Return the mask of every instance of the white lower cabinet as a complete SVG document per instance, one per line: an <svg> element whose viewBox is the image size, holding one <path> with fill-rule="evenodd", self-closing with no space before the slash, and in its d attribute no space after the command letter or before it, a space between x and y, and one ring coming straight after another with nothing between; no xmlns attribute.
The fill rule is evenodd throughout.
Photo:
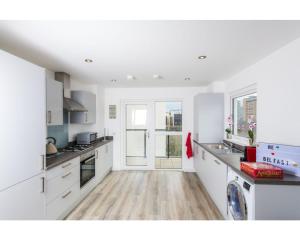
<svg viewBox="0 0 300 240"><path fill-rule="evenodd" d="M113 152L112 142L110 142L96 149L96 182L99 183L111 169L112 167L113 155L112 151Z"/></svg>
<svg viewBox="0 0 300 240"><path fill-rule="evenodd" d="M113 164L113 143L111 142L109 143L105 145L104 144L105 150L105 168L106 172L110 170L112 168Z"/></svg>
<svg viewBox="0 0 300 240"><path fill-rule="evenodd" d="M13 219L17 220L32 219L36 219L36 220L45 218L45 206L44 179L44 174L39 174L41 175L36 176L0 192L0 219L4 219L6 220Z"/></svg>
<svg viewBox="0 0 300 240"><path fill-rule="evenodd" d="M75 166L71 169L66 171L60 175L51 179L47 179L46 192L47 203L51 202L53 200L56 198L63 192L79 181L80 177L80 169L78 164L77 166Z"/></svg>
<svg viewBox="0 0 300 240"><path fill-rule="evenodd" d="M193 145L194 153L193 160L194 158L194 167L197 174L198 174L198 173L200 169L199 170L200 156L199 157L200 146L198 144L194 143Z"/></svg>
<svg viewBox="0 0 300 240"><path fill-rule="evenodd" d="M62 219L74 208L74 204L76 204L79 198L80 194L80 183L78 182L71 187L60 194L54 201L47 205L46 211L47 215L47 219Z"/></svg>
<svg viewBox="0 0 300 240"><path fill-rule="evenodd" d="M196 144L195 145L195 151L197 152L195 162L195 169L201 181L205 187L210 196L214 202L225 219L227 218L227 199L226 195L227 181L227 165L215 157L203 148Z"/></svg>
<svg viewBox="0 0 300 240"><path fill-rule="evenodd" d="M222 162L213 156L208 162L210 175L209 180L208 192L224 218L226 218L227 214L227 199L226 195L227 181L227 165Z"/></svg>
<svg viewBox="0 0 300 240"><path fill-rule="evenodd" d="M113 160L112 156L113 148L112 141L100 147L95 150L96 158L95 165L95 177L89 181L86 185L80 188L80 157L75 158L49 170L46 173L46 201L46 219L64 219L76 206L83 199L94 189L97 184L99 184L111 169Z"/></svg>
<svg viewBox="0 0 300 240"><path fill-rule="evenodd" d="M47 206L46 209L46 213L47 219L60 219L65 217L68 213L74 206L79 198L80 194L80 158L78 157L47 171L46 186L46 202Z"/></svg>

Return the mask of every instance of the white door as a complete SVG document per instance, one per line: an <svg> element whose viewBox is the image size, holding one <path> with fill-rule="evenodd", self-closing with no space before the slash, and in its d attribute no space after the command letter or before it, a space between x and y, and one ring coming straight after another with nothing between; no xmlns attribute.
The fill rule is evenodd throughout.
<svg viewBox="0 0 300 240"><path fill-rule="evenodd" d="M17 183L23 181L41 173L43 166L43 156L45 152L46 124L46 105L45 70L40 67L0 50L0 69L2 85L0 89L0 100L1 104L0 115L0 127L1 139L0 150L1 154L0 161L0 191Z"/></svg>
<svg viewBox="0 0 300 240"><path fill-rule="evenodd" d="M149 116L150 118L149 104L142 102L131 102L124 104L125 125L124 128L124 153L125 158L124 161L124 168L135 169L147 169L152 167L152 161L150 161L149 153L150 141L150 122Z"/></svg>

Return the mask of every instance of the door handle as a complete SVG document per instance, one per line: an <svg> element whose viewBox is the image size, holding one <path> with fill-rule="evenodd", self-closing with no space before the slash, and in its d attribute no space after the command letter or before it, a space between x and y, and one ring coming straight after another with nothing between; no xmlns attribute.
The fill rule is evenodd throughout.
<svg viewBox="0 0 300 240"><path fill-rule="evenodd" d="M41 193L44 193L45 191L45 177L41 177L42 183L42 188Z"/></svg>

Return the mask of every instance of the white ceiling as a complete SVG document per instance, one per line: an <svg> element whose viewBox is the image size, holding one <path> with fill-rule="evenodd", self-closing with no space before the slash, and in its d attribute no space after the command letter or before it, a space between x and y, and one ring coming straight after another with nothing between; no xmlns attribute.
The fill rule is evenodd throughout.
<svg viewBox="0 0 300 240"><path fill-rule="evenodd" d="M0 48L22 57L42 66L55 71L62 71L70 73L73 79L90 82L97 82L107 86L129 87L150 86L197 86L206 85L211 82L225 79L238 72L291 41L300 37L300 21L205 21L200 21L0 21ZM198 59L198 55L207 55L207 59L203 60ZM87 58L93 59L94 62L89 64L83 61ZM125 79L128 74L135 76L135 80ZM161 75L162 79L153 79L153 74ZM111 79L116 79L117 83L112 83ZM188 77L191 81L184 81Z"/></svg>

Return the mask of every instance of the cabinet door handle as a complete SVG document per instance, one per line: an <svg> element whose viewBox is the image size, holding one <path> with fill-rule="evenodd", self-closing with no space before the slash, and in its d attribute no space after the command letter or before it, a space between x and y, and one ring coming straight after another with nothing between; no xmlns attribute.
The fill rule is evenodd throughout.
<svg viewBox="0 0 300 240"><path fill-rule="evenodd" d="M42 183L42 188L41 193L44 193L45 191L45 177L41 177Z"/></svg>
<svg viewBox="0 0 300 240"><path fill-rule="evenodd" d="M41 155L42 161L42 165L41 170L45 170L45 155L43 154Z"/></svg>
<svg viewBox="0 0 300 240"><path fill-rule="evenodd" d="M51 111L48 111L48 123L50 124L52 121Z"/></svg>
<svg viewBox="0 0 300 240"><path fill-rule="evenodd" d="M72 172L70 172L62 176L63 179L69 176L69 174L70 176Z"/></svg>
<svg viewBox="0 0 300 240"><path fill-rule="evenodd" d="M62 165L62 168L65 168L71 165L73 163L68 163L64 165Z"/></svg>
<svg viewBox="0 0 300 240"><path fill-rule="evenodd" d="M96 150L96 159L98 159L98 154L99 156L98 150Z"/></svg>
<svg viewBox="0 0 300 240"><path fill-rule="evenodd" d="M63 199L67 197L67 196L71 194L72 191L67 192L65 195L62 196Z"/></svg>
<svg viewBox="0 0 300 240"><path fill-rule="evenodd" d="M219 165L220 165L220 162L216 160L214 160L215 163Z"/></svg>
<svg viewBox="0 0 300 240"><path fill-rule="evenodd" d="M88 122L88 113L86 111L85 116L85 122Z"/></svg>

